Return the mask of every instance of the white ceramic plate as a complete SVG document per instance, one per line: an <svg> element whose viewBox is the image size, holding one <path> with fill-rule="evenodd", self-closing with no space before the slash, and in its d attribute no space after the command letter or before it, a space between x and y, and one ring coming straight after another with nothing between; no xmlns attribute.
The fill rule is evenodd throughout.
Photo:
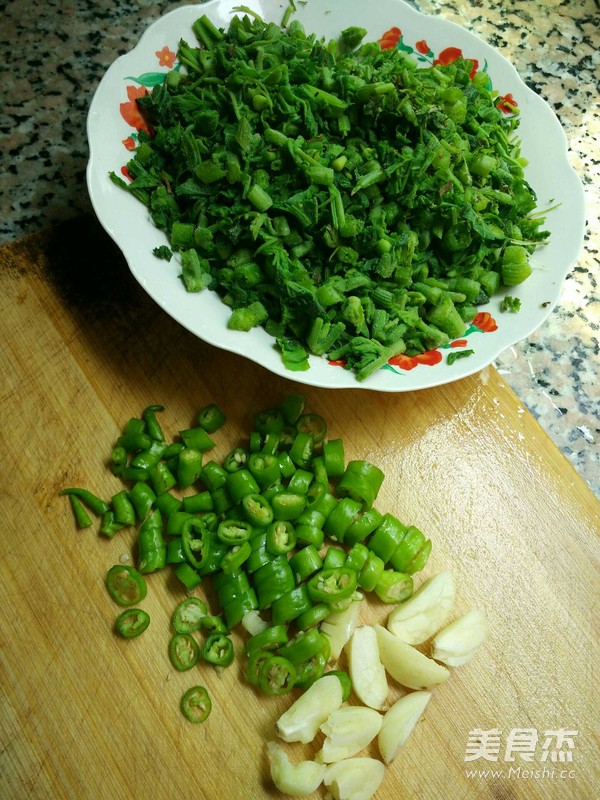
<svg viewBox="0 0 600 800"><path fill-rule="evenodd" d="M401 0L378 0L377 4L358 0L310 0L306 5L298 4L296 16L308 31L332 39L350 24L367 28L367 40L380 40L385 36L386 46L402 47L426 66L438 58L453 59L459 51L488 72L493 88L503 96L510 94L519 106L521 121L518 132L522 142L522 153L528 161L526 177L537 194L539 209L560 203L548 216L545 227L551 231L550 243L536 251L532 259L533 275L509 293L522 299L522 310L518 313L500 312L500 296L486 305L462 339L413 359L401 357L360 383L352 372L311 355L309 369L303 372L286 371L273 339L260 327L246 333L228 330L227 322L230 312L214 292L186 293L178 276L179 268L153 256L152 248L166 243L166 236L154 226L143 205L113 184L108 177L109 170L119 173L131 156L126 147L134 146L137 124L135 97L160 82L174 66L179 39L196 44L191 24L204 13L219 27L227 28L238 0L212 0L207 3L177 8L150 26L135 48L112 64L95 93L88 116L88 135L90 147L87 181L92 203L100 222L121 249L134 276L154 300L177 321L208 343L240 354L278 374L302 383L329 388L362 388L393 392L416 390L454 381L484 368L506 348L527 336L544 321L558 300L562 281L581 250L585 220L583 185L568 162L566 137L551 108L522 82L513 66L490 46L462 28L439 17L423 16ZM287 4L282 0L247 0L246 5L266 20L280 22ZM449 366L446 359L451 350L474 349L474 354Z"/></svg>

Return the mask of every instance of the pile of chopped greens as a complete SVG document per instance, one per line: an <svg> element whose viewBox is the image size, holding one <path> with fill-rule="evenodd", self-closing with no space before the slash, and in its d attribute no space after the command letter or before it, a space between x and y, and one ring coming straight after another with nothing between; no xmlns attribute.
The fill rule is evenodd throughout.
<svg viewBox="0 0 600 800"><path fill-rule="evenodd" d="M309 353L342 361L361 381L400 352L413 356L461 336L477 311L501 286L515 286L531 274L527 256L548 237L541 215L531 215L537 198L525 178L515 131L519 116L503 116L483 71L470 76L472 62L461 59L449 65L422 68L399 50L382 50L378 43L360 44L366 31L348 27L335 42L307 35L298 20L284 28L252 16L234 17L227 32L216 28L205 15L193 24L199 47L181 41L178 56L182 69L169 72L164 83L137 102L151 127L151 135L140 132L139 144L128 167L133 182L127 184L112 172L110 177L146 205L155 224L166 233L172 250L180 253L182 281L189 292L212 288L232 310L229 327L244 331L261 324L276 340L288 369L307 369ZM155 250L158 257L171 256L167 246Z"/></svg>

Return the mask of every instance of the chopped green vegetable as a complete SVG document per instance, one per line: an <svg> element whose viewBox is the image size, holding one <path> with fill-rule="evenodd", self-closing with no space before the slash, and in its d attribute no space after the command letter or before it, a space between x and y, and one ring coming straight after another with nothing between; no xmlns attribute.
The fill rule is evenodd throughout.
<svg viewBox="0 0 600 800"><path fill-rule="evenodd" d="M521 302L520 298L514 297L508 295L503 298L500 307L502 312L507 311L515 313L521 310Z"/></svg>
<svg viewBox="0 0 600 800"><path fill-rule="evenodd" d="M537 200L525 177L516 131L520 117L502 115L484 72L472 73L473 62L460 58L451 64L423 68L398 49L383 50L375 43L360 44L366 31L350 26L331 43L305 32L296 20L281 28L242 7L225 32L203 15L192 25L200 47L181 42L178 57L185 70L137 101L155 134L140 133L140 144L128 166L133 181L128 185L113 174L112 179L148 206L153 222L167 234L172 249L180 251L184 286L192 293L211 286L232 310L229 327L243 332L262 325L274 338L288 370L307 370L309 353L342 361L362 381L397 354L415 355L461 336L470 320L499 284L516 285L532 271L526 257L548 237L541 214L532 215Z"/></svg>

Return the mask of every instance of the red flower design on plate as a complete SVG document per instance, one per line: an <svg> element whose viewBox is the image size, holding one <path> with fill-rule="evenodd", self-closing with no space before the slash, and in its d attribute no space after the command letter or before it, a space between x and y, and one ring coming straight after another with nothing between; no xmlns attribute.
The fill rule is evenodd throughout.
<svg viewBox="0 0 600 800"><path fill-rule="evenodd" d="M464 347L467 345L467 339L458 339L453 341L452 341L449 346L453 348Z"/></svg>
<svg viewBox="0 0 600 800"><path fill-rule="evenodd" d="M447 47L439 53L438 58L434 60L434 66L439 65L446 66L453 63L459 58L464 57L461 49L454 47ZM472 79L477 71L479 66L477 59L469 59L467 58L464 60L472 62L472 68L470 72L470 78Z"/></svg>
<svg viewBox="0 0 600 800"><path fill-rule="evenodd" d="M400 354L391 358L388 363L392 365L397 366L407 371L411 370L420 364L430 366L434 366L442 361L442 353L438 350L432 350L413 356L408 356L404 354Z"/></svg>
<svg viewBox="0 0 600 800"><path fill-rule="evenodd" d="M392 28L385 32L382 37L378 40L382 50L390 50L394 48L398 43L402 35L400 28L396 27L392 27Z"/></svg>
<svg viewBox="0 0 600 800"><path fill-rule="evenodd" d="M166 45L159 51L154 52L159 60L159 65L167 67L172 68L175 62L176 58L176 53L172 51Z"/></svg>
<svg viewBox="0 0 600 800"><path fill-rule="evenodd" d="M133 178L126 164L125 166L122 166L120 171L124 177L130 181L133 181Z"/></svg>
<svg viewBox="0 0 600 800"><path fill-rule="evenodd" d="M127 150L134 150L136 147L136 143L134 139L130 136L122 141L123 144Z"/></svg>
<svg viewBox="0 0 600 800"><path fill-rule="evenodd" d="M509 93L503 96L499 96L496 101L496 105L501 112L507 114L513 113L515 107L518 107L518 103L513 97L511 93Z"/></svg>
<svg viewBox="0 0 600 800"><path fill-rule="evenodd" d="M120 111L121 115L126 122L137 130L143 130L150 134L150 129L137 104L137 99L145 96L149 93L146 88L142 86L140 88L130 85L127 89L128 102L120 103Z"/></svg>
<svg viewBox="0 0 600 800"><path fill-rule="evenodd" d="M484 332L492 332L498 329L496 322L492 316L487 312L479 312L473 320L472 324L479 329Z"/></svg>
<svg viewBox="0 0 600 800"><path fill-rule="evenodd" d="M423 55L428 55L430 52L430 48L425 40L418 40L415 45L416 50Z"/></svg>

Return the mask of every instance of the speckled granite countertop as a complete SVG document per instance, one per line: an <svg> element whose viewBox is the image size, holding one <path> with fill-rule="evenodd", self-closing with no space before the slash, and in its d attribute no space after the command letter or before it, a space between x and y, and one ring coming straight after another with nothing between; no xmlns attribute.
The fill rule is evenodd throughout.
<svg viewBox="0 0 600 800"><path fill-rule="evenodd" d="M414 0L411 4L424 13L438 15L465 26L501 51L516 67L524 81L548 102L560 119L569 141L569 158L585 185L589 229L582 254L568 275L557 307L539 331L504 353L495 363L502 376L600 497L600 424L598 254L600 163L597 71L600 51L600 13L595 0ZM85 130L87 110L93 94L105 70L116 57L132 48L150 22L182 3L141 1L129 4L98 0L51 0L35 5L29 0L12 0L3 11L0 43L6 59L0 90L2 109L0 125L3 178L0 188L0 242L7 242L90 209L84 174L88 153Z"/></svg>

